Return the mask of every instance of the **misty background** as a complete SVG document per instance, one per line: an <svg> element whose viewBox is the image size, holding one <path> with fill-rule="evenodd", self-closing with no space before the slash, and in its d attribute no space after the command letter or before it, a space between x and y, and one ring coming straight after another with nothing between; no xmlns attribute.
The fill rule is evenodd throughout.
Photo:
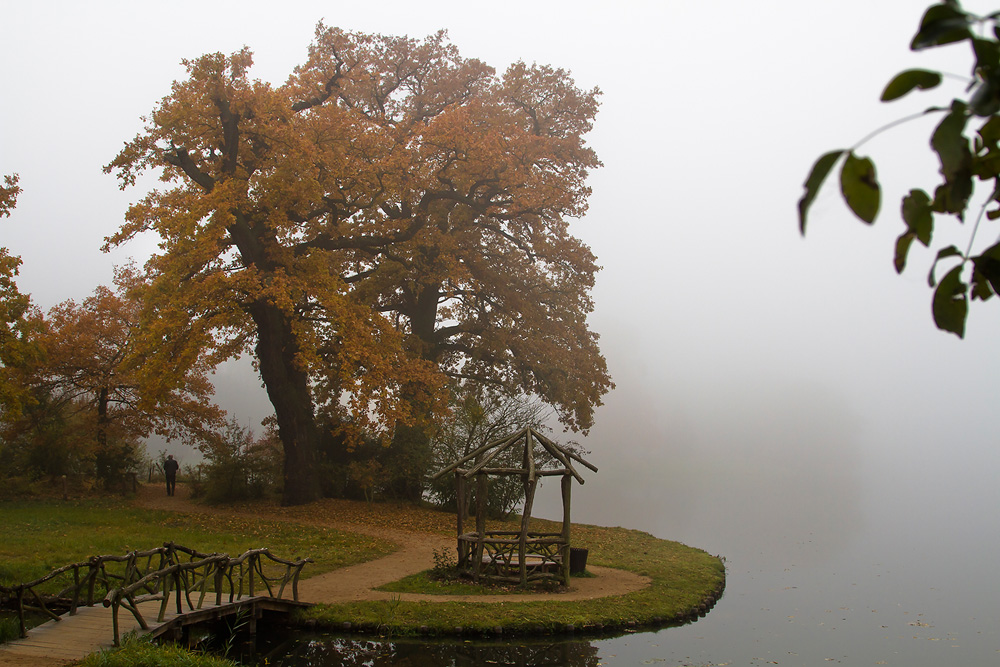
<svg viewBox="0 0 1000 667"><path fill-rule="evenodd" d="M887 105L877 101L886 82L903 68L926 67L968 76L971 63L967 44L914 55L907 47L928 2L903 0L802 3L789 0L625 2L445 2L0 2L0 59L4 83L0 111L0 173L20 172L23 191L12 218L0 222L0 243L24 259L18 285L44 310L68 298L83 300L98 284L111 284L113 265L145 258L157 241L147 237L105 255L101 241L117 229L128 205L157 183L151 177L124 193L102 169L141 128L141 119L185 72L179 60L248 45L255 53L253 76L280 84L305 55L317 21L352 30L423 37L444 27L461 52L502 70L517 59L570 69L579 87L603 90L596 126L588 138L605 166L591 175L591 211L570 228L595 251L600 265L592 321L616 384L587 437L576 436L600 471L574 492L574 521L640 528L727 556L731 568L820 566L863 551L872 564L898 560L885 579L919 586L997 592L997 578L927 580L926 563L947 562L960 571L988 567L985 553L997 546L1000 456L996 441L999 305L973 303L964 342L933 327L926 276L933 256L915 245L903 277L892 270L893 242L901 230L898 201L912 187L933 188L938 163L926 144L936 118L921 119L879 136L859 151L874 158L883 187L882 213L873 228L854 220L833 186L823 190L812 208L807 237L799 235L796 206L813 160L828 150L847 147L880 126L961 93L960 79ZM255 429L271 409L246 360L222 366L214 377L219 405ZM968 241L969 230L939 217L935 240ZM997 9L983 2L965 2L969 11ZM995 243L995 229L984 228L981 242ZM181 459L194 459L194 451L176 448ZM906 588L886 586L887 599Z"/></svg>

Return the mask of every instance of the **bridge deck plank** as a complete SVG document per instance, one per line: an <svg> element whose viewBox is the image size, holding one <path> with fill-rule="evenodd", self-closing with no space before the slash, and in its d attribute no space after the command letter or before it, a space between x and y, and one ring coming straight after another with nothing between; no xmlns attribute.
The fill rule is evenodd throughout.
<svg viewBox="0 0 1000 667"><path fill-rule="evenodd" d="M74 616L64 614L59 621L51 620L30 630L26 638L13 641L0 648L0 664L4 664L3 655L39 656L72 660L78 660L93 652L111 647L113 643L113 621L111 609L100 606L79 608ZM141 602L138 607L152 633L178 617L175 601L171 600L162 623L155 621L159 613L160 601ZM119 629L122 636L133 629L142 633L139 623L131 612L123 608L119 612ZM189 608L185 601L183 606L185 614L190 613L203 614L212 609L224 614L226 608L234 609L237 605L225 603L217 607L206 599L200 610ZM243 598L240 602L247 602L251 598Z"/></svg>

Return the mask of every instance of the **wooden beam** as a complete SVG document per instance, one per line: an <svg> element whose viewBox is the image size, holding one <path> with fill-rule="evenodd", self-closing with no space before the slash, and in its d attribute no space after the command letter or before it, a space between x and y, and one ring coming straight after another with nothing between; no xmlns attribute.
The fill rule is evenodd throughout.
<svg viewBox="0 0 1000 667"><path fill-rule="evenodd" d="M482 560L485 543L486 506L487 484L487 478L485 474L481 474L477 476L477 514L476 521L478 538L474 558L473 580L478 584L482 564Z"/></svg>
<svg viewBox="0 0 1000 667"><path fill-rule="evenodd" d="M500 454L516 444L519 438L508 438L499 445L482 460L469 469L469 475L477 474Z"/></svg>
<svg viewBox="0 0 1000 667"><path fill-rule="evenodd" d="M521 529L518 541L519 574L521 584L526 586L527 582L526 551L526 545L532 506L536 488L536 480L533 478L529 480L525 480L525 502L522 514Z"/></svg>
<svg viewBox="0 0 1000 667"><path fill-rule="evenodd" d="M536 471L534 449L532 438L532 429L528 428L525 433L525 448L524 457L526 466L528 470L527 479L533 486L536 481Z"/></svg>
<svg viewBox="0 0 1000 667"><path fill-rule="evenodd" d="M569 586L570 580L571 512L571 497L572 481L569 475L564 475L561 481L562 498L563 506L563 516L562 537L563 543L560 549L562 556L562 569L563 581L566 586Z"/></svg>
<svg viewBox="0 0 1000 667"><path fill-rule="evenodd" d="M433 475L430 481L435 481L445 474L454 470L469 461L473 460L482 453L509 440L518 438L525 430L524 428L516 433L488 444L482 446L455 462L447 466Z"/></svg>
<svg viewBox="0 0 1000 667"><path fill-rule="evenodd" d="M553 442L543 435L536 432L536 434L542 442L547 443L551 446L558 449L574 460L580 463L594 472L598 472L598 468L571 450L565 447L563 447Z"/></svg>
<svg viewBox="0 0 1000 667"><path fill-rule="evenodd" d="M539 440L543 446L550 454L564 465L569 473L582 485L585 481L575 469L566 454L565 450L547 439L542 439L540 436Z"/></svg>

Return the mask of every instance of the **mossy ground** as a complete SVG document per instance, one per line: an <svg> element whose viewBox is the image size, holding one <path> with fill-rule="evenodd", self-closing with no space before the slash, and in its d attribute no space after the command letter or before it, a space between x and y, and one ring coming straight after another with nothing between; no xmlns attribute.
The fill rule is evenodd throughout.
<svg viewBox="0 0 1000 667"><path fill-rule="evenodd" d="M723 560L700 550L634 530L575 524L573 528L574 544L588 549L590 564L623 569L649 577L653 581L647 588L630 594L589 600L561 601L557 592L547 601L518 602L516 591L502 590L503 600L486 602L406 602L399 600L359 602L318 606L301 613L301 621L320 627L397 635L428 634L503 635L573 632L606 632L624 628L680 623L705 613L721 595L726 580ZM387 588L408 592L467 594L468 584L449 584L434 581L424 575ZM490 594L490 589L481 589L485 596Z"/></svg>
<svg viewBox="0 0 1000 667"><path fill-rule="evenodd" d="M138 509L122 499L46 500L1 503L0 530L6 537L0 548L0 583L30 580L57 566L101 553L123 553L131 549L148 548L169 540L206 550L240 553L245 549L267 545L279 556L307 555L317 560L308 573L313 575L383 556L395 549L389 541L309 524L310 517L329 514L340 524L401 527L439 535L454 529L454 517L441 512L407 506L326 501L302 508L280 508L272 503L240 504L230 515L215 508L212 514L181 513ZM368 632L383 635L498 635L580 632L606 633L629 628L680 623L705 613L721 595L726 580L723 561L703 551L634 530L574 524L573 545L589 549L588 564L623 569L649 577L652 583L642 590L623 595L586 600L560 600L558 591L547 601L518 601L517 590L472 587L483 598L483 602L407 602L400 599L317 605L297 616L298 622L320 628ZM468 595L474 591L434 582L420 574L396 585L408 591ZM534 529L554 531L554 523L533 520Z"/></svg>

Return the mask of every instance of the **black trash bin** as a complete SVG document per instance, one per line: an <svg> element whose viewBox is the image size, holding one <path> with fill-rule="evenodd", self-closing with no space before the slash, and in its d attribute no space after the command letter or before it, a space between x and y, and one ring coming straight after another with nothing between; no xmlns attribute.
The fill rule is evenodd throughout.
<svg viewBox="0 0 1000 667"><path fill-rule="evenodd" d="M581 574L585 572L587 559L589 551L585 548L576 548L570 547L570 574Z"/></svg>

